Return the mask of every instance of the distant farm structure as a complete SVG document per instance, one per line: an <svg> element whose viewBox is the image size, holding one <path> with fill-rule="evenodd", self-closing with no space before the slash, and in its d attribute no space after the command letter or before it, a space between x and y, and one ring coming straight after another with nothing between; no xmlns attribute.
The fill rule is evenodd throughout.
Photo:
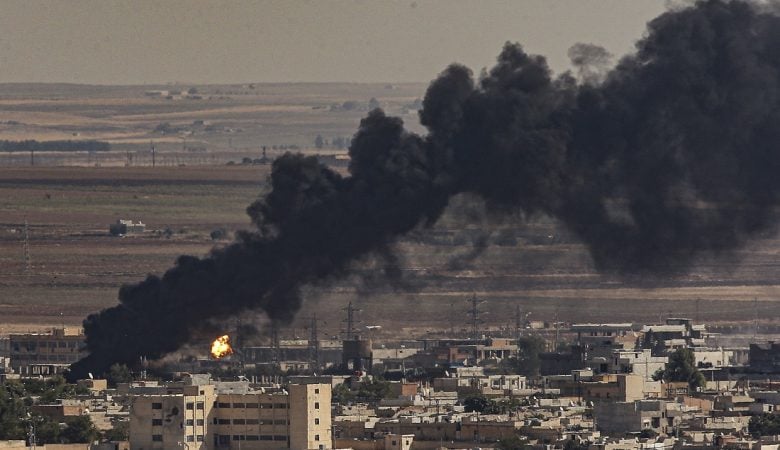
<svg viewBox="0 0 780 450"><path fill-rule="evenodd" d="M109 227L109 231L111 235L116 236L123 236L129 234L142 234L145 230L146 226L142 221L134 222L131 220L118 219L116 223L111 224Z"/></svg>

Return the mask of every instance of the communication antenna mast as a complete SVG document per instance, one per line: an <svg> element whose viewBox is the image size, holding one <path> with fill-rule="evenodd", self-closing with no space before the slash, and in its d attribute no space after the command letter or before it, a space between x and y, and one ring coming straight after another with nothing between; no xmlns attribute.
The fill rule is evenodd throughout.
<svg viewBox="0 0 780 450"><path fill-rule="evenodd" d="M23 246L23 250L25 269L26 273L31 271L31 259L29 241L29 228L27 219L25 217L24 227Z"/></svg>
<svg viewBox="0 0 780 450"><path fill-rule="evenodd" d="M470 300L471 306L469 309L468 314L471 318L472 337L475 341L480 338L480 333L479 326L482 322L480 319L479 305L485 302L479 300L474 293Z"/></svg>
<svg viewBox="0 0 780 450"><path fill-rule="evenodd" d="M272 352L272 358L275 363L279 361L280 346L279 329L279 323L275 320L271 322L271 330Z"/></svg>
<svg viewBox="0 0 780 450"><path fill-rule="evenodd" d="M757 298L755 296L753 300L754 318L754 329L753 340L755 341L757 337L759 325L758 324L759 321L758 310Z"/></svg>
<svg viewBox="0 0 780 450"><path fill-rule="evenodd" d="M360 309L354 308L350 300L346 308L342 308L347 312L347 316L345 321L343 321L346 325L345 336L346 334L346 340L353 340L355 337L355 319L354 314L361 311Z"/></svg>
<svg viewBox="0 0 780 450"><path fill-rule="evenodd" d="M319 361L319 348L318 325L318 320L316 317L316 313L311 317L310 327L309 346L310 358L313 369L317 370L320 366Z"/></svg>

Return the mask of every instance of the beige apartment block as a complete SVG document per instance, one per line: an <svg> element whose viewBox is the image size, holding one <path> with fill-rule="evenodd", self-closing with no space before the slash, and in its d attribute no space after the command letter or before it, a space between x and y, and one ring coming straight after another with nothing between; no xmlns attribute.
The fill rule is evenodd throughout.
<svg viewBox="0 0 780 450"><path fill-rule="evenodd" d="M249 389L216 388L210 384L173 388L160 386L162 392L134 396L130 417L130 440L131 450L185 449L190 450L221 449L291 449L302 450L331 448L331 386L327 384L298 384L288 386L289 391L267 392Z"/></svg>

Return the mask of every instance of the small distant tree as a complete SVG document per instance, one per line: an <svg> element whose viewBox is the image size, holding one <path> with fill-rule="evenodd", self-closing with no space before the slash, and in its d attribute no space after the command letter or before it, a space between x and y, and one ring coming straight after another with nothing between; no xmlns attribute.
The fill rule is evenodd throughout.
<svg viewBox="0 0 780 450"><path fill-rule="evenodd" d="M344 383L342 383L333 388L332 395L333 401L339 404L347 404L353 402L355 399L355 395L348 386Z"/></svg>
<svg viewBox="0 0 780 450"><path fill-rule="evenodd" d="M544 351L544 340L538 336L523 336L518 339L518 356L517 360L518 366L518 372L528 377L535 377L540 375L541 361L539 355Z"/></svg>
<svg viewBox="0 0 780 450"><path fill-rule="evenodd" d="M369 100L368 105L368 107L369 111L380 108L381 106L378 100L374 97L373 97Z"/></svg>
<svg viewBox="0 0 780 450"><path fill-rule="evenodd" d="M695 366L695 358L692 350L685 348L680 348L671 354L665 369L657 375L661 379L668 382L677 382L684 381L688 383L691 390L702 387L706 384L706 380L699 370Z"/></svg>
<svg viewBox="0 0 780 450"><path fill-rule="evenodd" d="M66 417L65 421L66 427L60 432L59 439L65 443L90 443L98 439L100 435L99 431L95 426L88 415L83 416Z"/></svg>
<svg viewBox="0 0 780 450"><path fill-rule="evenodd" d="M755 437L766 436L772 436L780 434L780 415L766 413L758 416L752 416L750 419L748 428L750 433Z"/></svg>
<svg viewBox="0 0 780 450"><path fill-rule="evenodd" d="M654 430L650 428L647 428L640 431L639 436L641 438L647 439L654 438L658 436L658 433Z"/></svg>
<svg viewBox="0 0 780 450"><path fill-rule="evenodd" d="M192 87L186 92L190 95L194 95L198 94L198 92L197 88L193 87Z"/></svg>
<svg viewBox="0 0 780 450"><path fill-rule="evenodd" d="M314 144L317 149L320 149L324 147L324 141L323 137L319 134L315 137Z"/></svg>
<svg viewBox="0 0 780 450"><path fill-rule="evenodd" d="M377 402L382 399L387 398L390 392L390 387L389 382L375 377L373 380L367 382L361 383L357 393L357 397L369 402Z"/></svg>
<svg viewBox="0 0 780 450"><path fill-rule="evenodd" d="M488 414L493 414L501 412L501 407L494 401L489 399L481 394L475 394L465 398L463 402L464 408L466 412L476 412Z"/></svg>
<svg viewBox="0 0 780 450"><path fill-rule="evenodd" d="M211 230L210 236L213 241L221 240L226 238L227 236L227 231L223 228L218 228L212 231Z"/></svg>
<svg viewBox="0 0 780 450"><path fill-rule="evenodd" d="M499 440L496 445L496 449L501 450L522 450L530 447L527 443L522 440L518 435L513 434L513 435L505 437Z"/></svg>
<svg viewBox="0 0 780 450"><path fill-rule="evenodd" d="M115 363L109 368L109 372L106 374L108 382L113 386L115 386L119 383L127 383L133 380L132 374L126 364Z"/></svg>
<svg viewBox="0 0 780 450"><path fill-rule="evenodd" d="M125 441L129 439L129 421L123 421L114 423L112 428L103 432L103 439L110 441Z"/></svg>

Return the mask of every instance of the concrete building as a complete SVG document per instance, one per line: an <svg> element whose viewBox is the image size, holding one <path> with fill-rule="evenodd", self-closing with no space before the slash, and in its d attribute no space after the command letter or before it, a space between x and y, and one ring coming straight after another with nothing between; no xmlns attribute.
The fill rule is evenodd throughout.
<svg viewBox="0 0 780 450"><path fill-rule="evenodd" d="M766 343L754 343L749 345L749 364L752 371L764 373L776 373L780 372L780 343L771 341Z"/></svg>
<svg viewBox="0 0 780 450"><path fill-rule="evenodd" d="M9 338L10 348L10 365L13 371L22 375L31 376L40 376L51 375L62 372L71 364L86 356L86 346L81 329L58 328L46 333L11 334Z"/></svg>
<svg viewBox="0 0 780 450"><path fill-rule="evenodd" d="M622 350L614 351L610 360L609 373L619 373L634 374L642 376L647 381L651 381L654 374L659 370L663 370L669 359L665 356L653 357L650 349L644 349L642 350Z"/></svg>
<svg viewBox="0 0 780 450"><path fill-rule="evenodd" d="M597 402L630 402L643 399L645 396L644 387L645 381L643 377L635 374L619 374L615 375L603 375L594 378L594 381L587 381L581 383L582 396L585 400Z"/></svg>
<svg viewBox="0 0 780 450"><path fill-rule="evenodd" d="M668 352L681 348L702 347L706 347L706 339L709 335L704 324L693 324L692 319L682 318L667 318L665 324L661 325L646 325L641 329L647 339L662 340Z"/></svg>
<svg viewBox="0 0 780 450"><path fill-rule="evenodd" d="M597 429L603 433L614 435L629 433L637 433L643 430L650 429L658 433L665 433L672 432L674 428L680 424L682 419L682 405L672 402L668 402L661 400L639 400L635 401L611 403L597 403L594 407L593 414Z"/></svg>
<svg viewBox="0 0 780 450"><path fill-rule="evenodd" d="M132 405L130 416L130 450L167 449L185 447L189 449L295 449L302 450L331 448L331 384L294 384L288 386L289 391L268 392L251 388L248 382L220 383L205 382L201 379L190 379L180 383L131 389Z"/></svg>

